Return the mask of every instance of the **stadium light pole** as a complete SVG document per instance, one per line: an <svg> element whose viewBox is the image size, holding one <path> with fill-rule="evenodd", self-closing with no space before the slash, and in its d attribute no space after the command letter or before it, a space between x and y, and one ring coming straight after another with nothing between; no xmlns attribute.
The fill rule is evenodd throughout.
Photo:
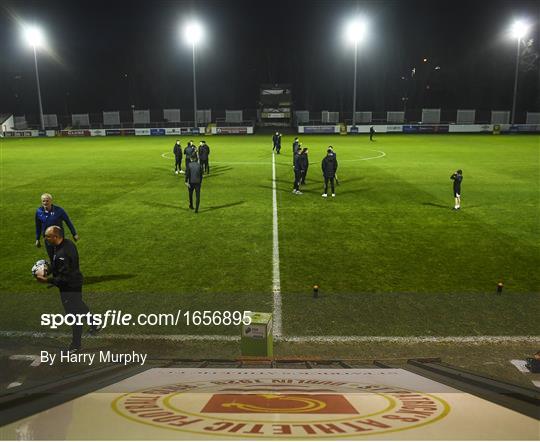
<svg viewBox="0 0 540 442"><path fill-rule="evenodd" d="M521 20L517 20L511 27L511 31L512 37L516 38L517 40L516 62L514 83L513 98L512 109L511 122L512 126L515 122L516 105L517 95L518 78L519 66L520 50L521 40L526 34L528 30L529 26L527 23Z"/></svg>
<svg viewBox="0 0 540 442"><path fill-rule="evenodd" d="M44 45L44 39L43 34L40 29L34 26L29 26L24 29L25 38L27 42L31 45L33 49L35 65L36 81L37 87L39 108L40 120L40 126L41 130L44 130L44 120L42 104L40 87L38 67L37 56L37 48Z"/></svg>
<svg viewBox="0 0 540 442"><path fill-rule="evenodd" d="M192 55L193 77L193 86L194 108L194 127L198 127L197 116L197 102L196 79L196 46L202 38L202 28L197 22L193 22L188 24L185 28L185 37L188 42L192 45Z"/></svg>
<svg viewBox="0 0 540 442"><path fill-rule="evenodd" d="M365 34L366 25L365 21L359 18L356 18L349 22L346 28L346 37L348 41L354 44L354 71L353 94L353 106L352 127L356 127L356 106L357 84L357 70L358 48L358 44L363 38Z"/></svg>

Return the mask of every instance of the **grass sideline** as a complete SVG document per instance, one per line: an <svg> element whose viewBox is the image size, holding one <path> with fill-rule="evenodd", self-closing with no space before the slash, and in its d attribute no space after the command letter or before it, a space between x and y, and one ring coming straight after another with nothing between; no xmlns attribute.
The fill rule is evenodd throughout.
<svg viewBox="0 0 540 442"><path fill-rule="evenodd" d="M277 158L277 181L283 322L286 335L379 335L383 336L460 335L538 335L539 291L539 136L397 135L379 137L371 144L367 137L301 136L301 140L310 150L310 168L304 195L292 195L291 137L284 137L282 155ZM193 215L187 207L187 194L181 178L172 173L173 161L161 156L172 151L174 137L69 138L0 140L1 155L2 265L0 322L4 330L39 330L39 313L61 311L57 293L34 283L28 268L46 252L33 246L33 217L42 191L50 192L71 217L80 234L79 251L86 280L85 297L93 310L120 309L133 314L182 310L239 310L272 311L272 180L270 136L207 137L211 150L211 174L203 184L201 214ZM337 148L340 182L335 199L321 199L320 162L329 143ZM235 327L163 327L110 328L110 333L238 334ZM459 167L464 171L462 212L452 213L451 172ZM501 279L506 283L503 296L495 296L495 285ZM311 285L320 284L321 298L311 298ZM384 152L384 157L367 160Z"/></svg>

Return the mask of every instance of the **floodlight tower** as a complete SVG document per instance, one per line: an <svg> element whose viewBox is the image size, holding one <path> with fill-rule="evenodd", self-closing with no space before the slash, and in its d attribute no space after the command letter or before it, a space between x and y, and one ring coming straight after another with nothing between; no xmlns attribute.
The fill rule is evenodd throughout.
<svg viewBox="0 0 540 442"><path fill-rule="evenodd" d="M184 33L186 41L192 45L192 49L193 81L193 86L194 108L194 127L198 127L197 116L197 104L196 81L196 46L202 38L202 28L200 24L196 22L192 22L185 26Z"/></svg>
<svg viewBox="0 0 540 442"><path fill-rule="evenodd" d="M513 23L510 30L512 37L517 39L517 47L516 58L515 75L514 84L513 99L511 120L511 124L515 123L516 104L517 94L519 63L520 53L521 39L526 35L529 28L529 26L525 21L519 20Z"/></svg>
<svg viewBox="0 0 540 442"><path fill-rule="evenodd" d="M40 87L38 67L37 58L37 48L44 46L44 37L42 31L38 27L34 26L28 26L24 28L24 35L26 40L28 44L32 46L34 54L35 68L37 89L38 95L39 110L40 120L40 126L41 130L44 130L44 121Z"/></svg>
<svg viewBox="0 0 540 442"><path fill-rule="evenodd" d="M363 39L365 35L366 27L366 21L358 17L348 23L345 30L345 37L349 42L354 44L354 72L353 95L353 106L352 127L355 127L356 123L356 112L357 68L357 61L358 45Z"/></svg>

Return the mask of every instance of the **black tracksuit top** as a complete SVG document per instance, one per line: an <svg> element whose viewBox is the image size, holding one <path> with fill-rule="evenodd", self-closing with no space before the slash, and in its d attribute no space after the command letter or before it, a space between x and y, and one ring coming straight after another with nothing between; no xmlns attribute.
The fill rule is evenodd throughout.
<svg viewBox="0 0 540 442"><path fill-rule="evenodd" d="M60 245L54 247L54 252L52 266L52 279L50 276L49 281L60 289L65 291L70 290L80 290L83 283L83 276L79 267L79 258L77 249L75 245L71 240L65 238Z"/></svg>

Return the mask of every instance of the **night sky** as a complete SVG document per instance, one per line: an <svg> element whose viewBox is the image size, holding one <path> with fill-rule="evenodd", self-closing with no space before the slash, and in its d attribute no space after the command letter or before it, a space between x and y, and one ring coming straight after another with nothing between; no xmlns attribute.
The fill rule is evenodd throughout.
<svg viewBox="0 0 540 442"><path fill-rule="evenodd" d="M37 113L37 103L32 49L26 46L20 32L20 21L39 24L45 32L51 52L38 54L44 112L63 114L111 110L176 108L191 110L193 105L191 47L182 40L181 23L194 16L205 26L205 42L198 47L197 72L199 108L226 109L256 109L260 84L269 83L291 83L295 109L350 111L352 106L353 48L344 41L342 29L347 18L359 12L370 21L369 36L359 49L357 110L401 110L405 89L409 97L408 108L439 107L445 109L511 109L516 45L505 33L514 18L526 18L534 25L528 37L535 39L523 58L520 74L518 111L540 111L539 48L540 7L538 1L338 1L128 1L0 1L0 112L13 112L18 115ZM410 78L413 66L417 74Z"/></svg>

